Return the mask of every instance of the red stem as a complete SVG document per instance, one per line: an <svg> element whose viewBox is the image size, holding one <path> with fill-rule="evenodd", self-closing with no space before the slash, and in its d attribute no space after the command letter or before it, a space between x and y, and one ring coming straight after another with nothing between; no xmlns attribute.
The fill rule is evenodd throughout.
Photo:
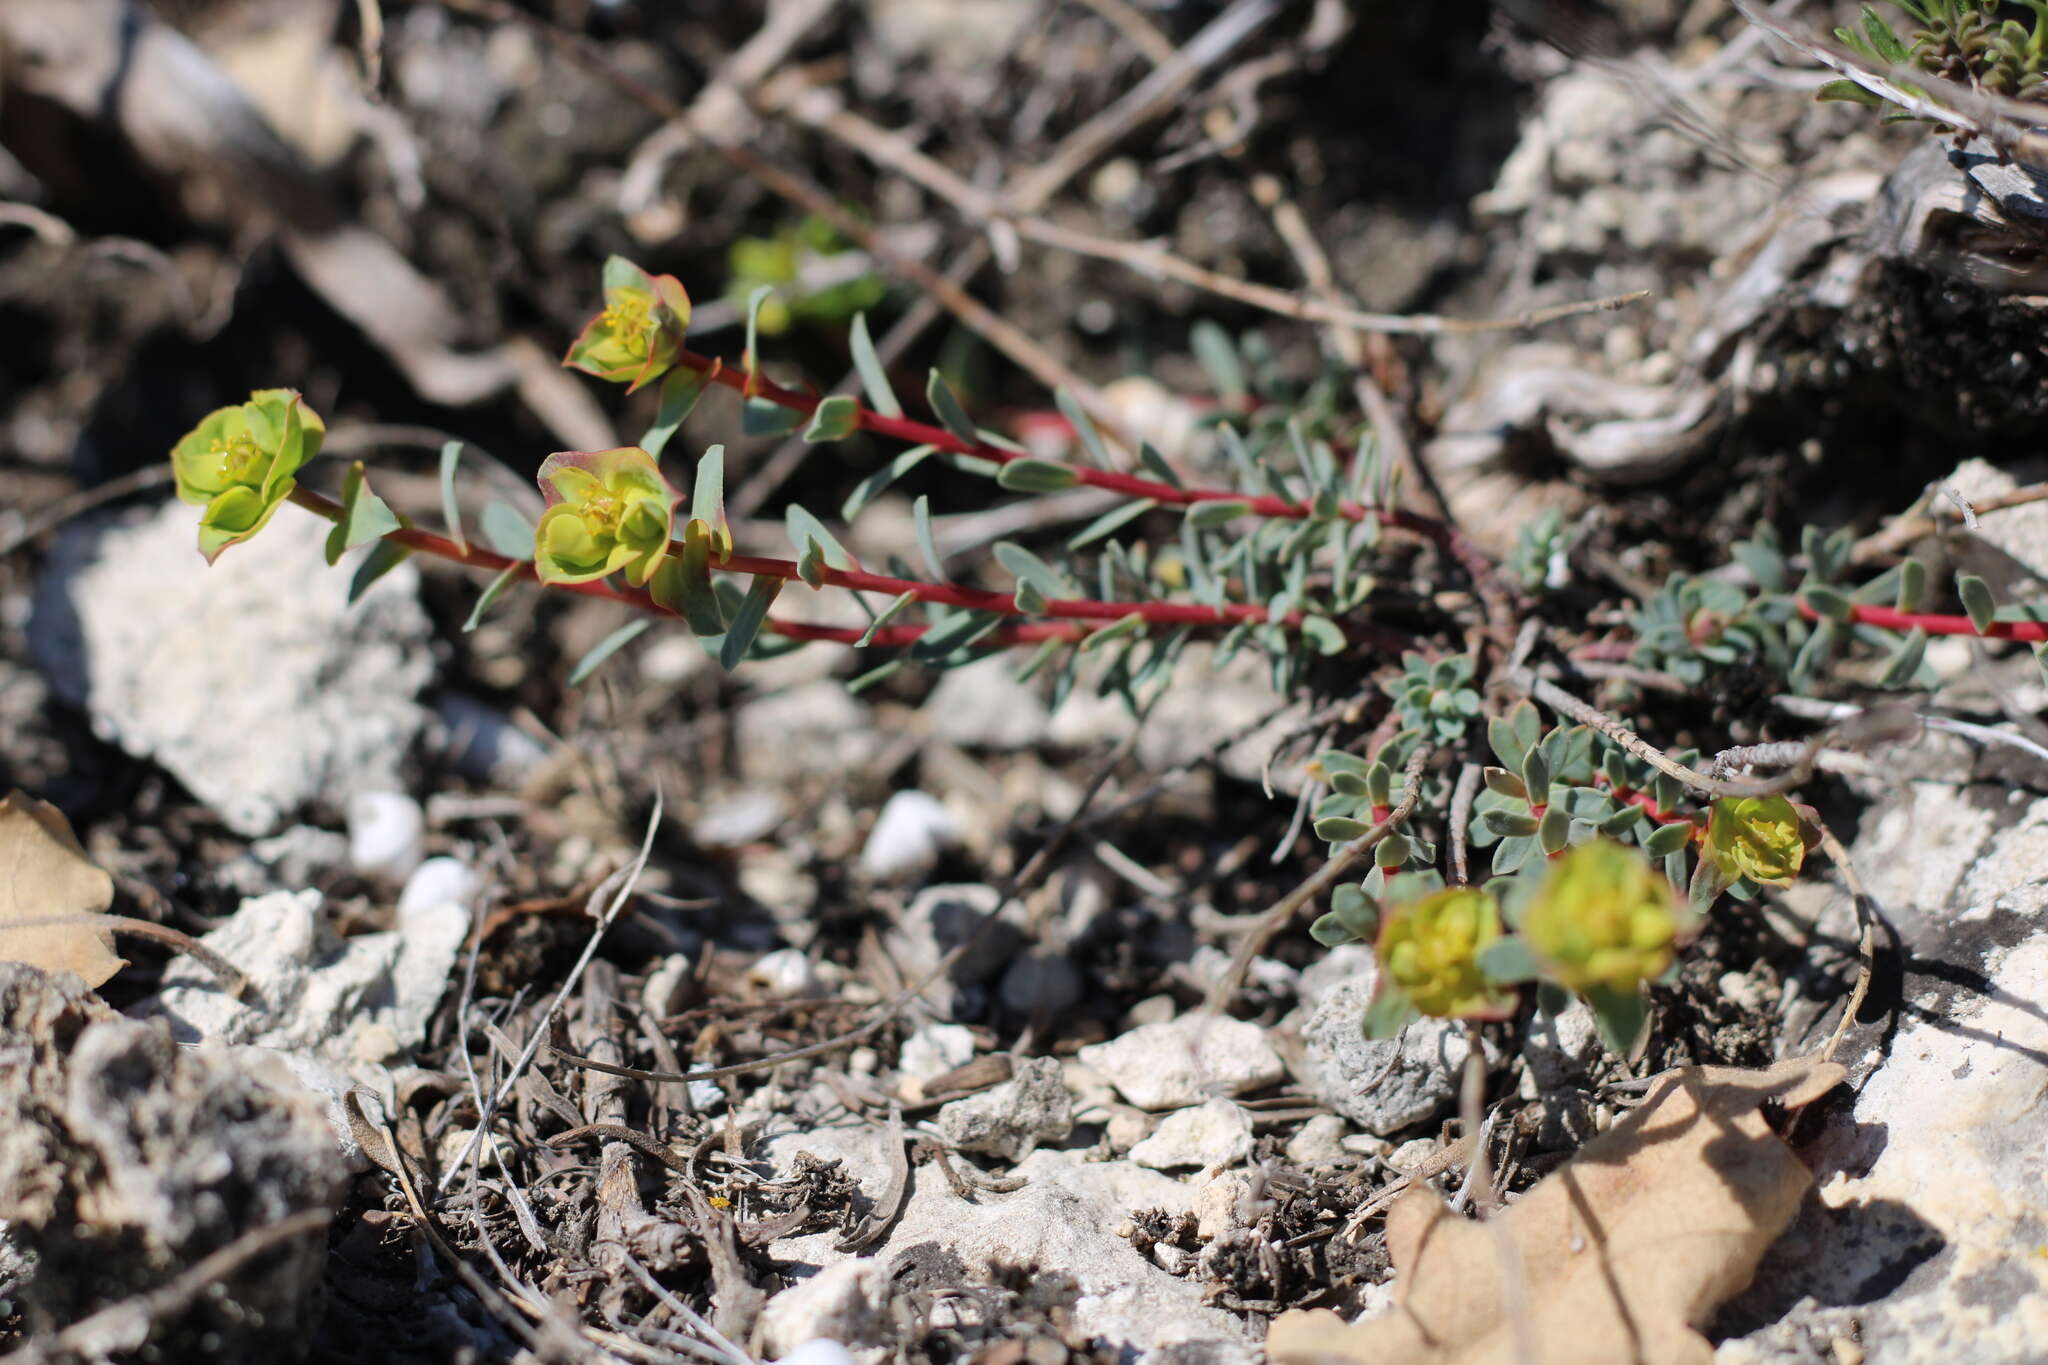
<svg viewBox="0 0 2048 1365"><path fill-rule="evenodd" d="M1596 772L1594 780L1596 786L1609 787L1611 796L1622 803L1640 808L1655 822L1661 824L1698 824L1694 818L1686 815L1668 813L1661 808L1651 794L1626 787L1611 787L1606 774Z"/></svg>
<svg viewBox="0 0 2048 1365"><path fill-rule="evenodd" d="M1905 632L1919 627L1931 635L1964 635L2032 642L2048 641L2048 622L2022 621L1998 621L1979 632L1968 616L1901 612L1893 608L1857 604L1852 611L1852 621L1883 629ZM1802 598L1797 603L1802 616L1813 622L1824 618Z"/></svg>
<svg viewBox="0 0 2048 1365"><path fill-rule="evenodd" d="M1511 599L1495 576L1492 560L1451 524L1416 513L1343 501L1337 511L1352 521L1372 519L1385 526L1431 541L1441 553L1459 563L1473 582L1488 619L1489 630L1506 649L1516 629ZM1175 506L1221 502L1243 502L1249 515L1273 518L1304 519L1314 515L1313 499L1296 502L1272 495L1251 496L1224 489L1185 488L1120 472L1067 463L1079 484ZM944 428L906 418L886 416L856 402L857 428L913 445L929 445L941 451L975 457L1000 465L1029 457L982 442L963 440ZM814 413L822 399L779 386L758 373L727 367L722 361L679 348L675 362L737 392L807 415Z"/></svg>
<svg viewBox="0 0 2048 1365"><path fill-rule="evenodd" d="M1244 502L1253 516L1300 519L1314 515L1313 500L1297 502L1271 495L1249 495L1224 489L1185 488L1124 473L1075 464L1069 466L1080 484L1107 489L1127 496L1182 506L1207 502ZM1032 457L980 442L965 441L944 428L906 418L885 416L857 403L858 428L913 445L930 445L940 450L1002 464ZM722 361L682 349L675 362L735 391L805 414L813 414L821 399L785 388L761 376L725 366ZM1374 519L1387 526L1433 541L1464 562L1473 554L1490 569L1490 563L1450 525L1418 514L1346 501L1339 504L1339 514L1350 520Z"/></svg>
<svg viewBox="0 0 2048 1365"><path fill-rule="evenodd" d="M1034 614L1077 621L1112 622L1136 615L1151 625L1224 627L1269 620L1265 608L1237 603L1220 608L1164 602L1124 603L1056 599ZM1010 595L946 584L933 584L852 570L818 569L820 584L900 596L907 592L920 601L1011 616L1027 615ZM388 533L385 539L465 566L498 573L518 565L520 580L538 581L532 561L518 561L473 543L464 544L430 531L408 526ZM674 616L646 591L603 579L584 583L545 585L580 594L617 601L651 612ZM1079 640L1092 631L1075 626L1033 622L1003 626L986 640L997 645L1052 639ZM788 560L736 555L711 562L713 570L802 582L798 564ZM863 628L810 625L769 618L762 628L790 638L856 643L865 632ZM1392 649L1413 648L1418 643L1404 633L1372 624L1345 624L1350 637ZM295 503L333 522L343 510L331 499L300 484L290 496ZM924 633L926 625L883 626L868 643L880 646L909 644ZM1298 626L1304 614L1293 611L1281 623Z"/></svg>

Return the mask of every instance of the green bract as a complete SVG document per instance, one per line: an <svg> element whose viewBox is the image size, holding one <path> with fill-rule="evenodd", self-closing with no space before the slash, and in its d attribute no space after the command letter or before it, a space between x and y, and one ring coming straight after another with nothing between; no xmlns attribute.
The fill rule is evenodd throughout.
<svg viewBox="0 0 2048 1365"><path fill-rule="evenodd" d="M1451 1018L1500 1017L1512 1009L1513 997L1490 983L1477 964L1478 952L1501 935L1499 910L1491 894L1468 887L1455 887L1387 911L1375 950L1390 987L1400 992L1422 1014Z"/></svg>
<svg viewBox="0 0 2048 1365"><path fill-rule="evenodd" d="M563 363L608 381L628 383L628 393L665 373L674 363L690 319L690 301L681 283L672 275L652 276L631 262L616 256L609 258L603 272L604 311L592 319L572 345Z"/></svg>
<svg viewBox="0 0 2048 1365"><path fill-rule="evenodd" d="M1742 876L1762 885L1789 886L1801 870L1806 847L1804 829L1797 808L1783 796L1719 799L1713 805L1707 832L1706 849L1730 882Z"/></svg>
<svg viewBox="0 0 2048 1365"><path fill-rule="evenodd" d="M264 526L295 487L294 473L319 451L325 424L291 389L257 390L245 404L217 409L175 445L171 455L179 499L205 507L200 523L199 548L210 563L228 546L251 537Z"/></svg>
<svg viewBox="0 0 2048 1365"><path fill-rule="evenodd" d="M562 452L551 455L542 465L538 477L548 505L535 532L535 572L543 583L568 584L595 581L623 569L634 586L644 586L668 556L678 494L666 481L653 457L637 446L596 452Z"/></svg>
<svg viewBox="0 0 2048 1365"><path fill-rule="evenodd" d="M1574 991L1632 992L1641 982L1658 976L1671 964L1683 924L1680 897L1669 881L1638 852L1603 837L1570 847L1555 860L1521 917L1520 932L1557 982Z"/></svg>

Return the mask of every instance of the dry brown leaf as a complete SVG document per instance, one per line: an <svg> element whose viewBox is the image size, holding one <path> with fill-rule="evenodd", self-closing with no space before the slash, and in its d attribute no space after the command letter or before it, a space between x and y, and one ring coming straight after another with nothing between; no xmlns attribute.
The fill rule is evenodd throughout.
<svg viewBox="0 0 2048 1365"><path fill-rule="evenodd" d="M127 963L114 953L112 934L88 917L104 912L113 899L111 876L89 861L64 815L55 807L15 789L0 804L0 960L23 962L47 972L72 971L96 989Z"/></svg>
<svg viewBox="0 0 2048 1365"><path fill-rule="evenodd" d="M1395 1306L1372 1320L1349 1326L1329 1310L1287 1313L1273 1323L1266 1347L1274 1365L1512 1365L1706 1365L1715 1353L1694 1326L1748 1282L1760 1257L1793 1215L1811 1180L1808 1170L1768 1126L1758 1107L1767 1099L1798 1108L1840 1082L1844 1068L1806 1057L1759 1070L1687 1067L1660 1080L1643 1104L1490 1222L1468 1222L1426 1188L1414 1188L1390 1208L1386 1237L1398 1273ZM1510 1311L1504 1287L1522 1307Z"/></svg>

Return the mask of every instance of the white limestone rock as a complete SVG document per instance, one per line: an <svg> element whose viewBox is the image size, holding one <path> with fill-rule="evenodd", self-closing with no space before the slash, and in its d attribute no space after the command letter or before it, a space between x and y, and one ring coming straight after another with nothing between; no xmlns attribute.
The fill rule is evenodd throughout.
<svg viewBox="0 0 2048 1365"><path fill-rule="evenodd" d="M211 567L197 553L197 510L174 501L143 521L80 523L61 536L38 590L29 632L31 647L61 697L87 710L96 733L134 755L158 762L243 836L263 836L312 800L339 801L360 791L400 789L405 759L429 717L415 698L431 676L430 623L417 601L418 571L404 564L379 579L354 606L347 602L354 556L329 568L321 550L328 524L292 505L281 507L264 533L223 553Z"/></svg>

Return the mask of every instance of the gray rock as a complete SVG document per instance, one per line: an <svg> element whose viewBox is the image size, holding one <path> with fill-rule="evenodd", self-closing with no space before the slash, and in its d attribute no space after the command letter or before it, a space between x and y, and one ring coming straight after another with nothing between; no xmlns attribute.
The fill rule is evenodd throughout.
<svg viewBox="0 0 2048 1365"><path fill-rule="evenodd" d="M1366 1039L1362 1022L1374 990L1375 976L1367 973L1327 992L1304 1029L1306 1080L1318 1099L1368 1132L1383 1135L1434 1118L1454 1101L1467 1051L1463 1026L1453 1021L1425 1019L1412 1024L1397 1038L1377 1041Z"/></svg>
<svg viewBox="0 0 2048 1365"><path fill-rule="evenodd" d="M1241 781L1260 782L1265 774L1266 762L1299 721L1276 713L1284 700L1274 690L1257 656L1244 652L1219 669L1214 662L1214 645L1198 641L1186 647L1175 664L1173 679L1154 707L1135 745L1138 762L1150 772L1198 759L1221 735L1244 732L1244 738L1224 750L1218 764L1227 775ZM1094 695L1086 674L1053 717L1047 739L1061 747L1092 748L1118 743L1137 722L1120 699ZM1305 779L1306 759L1273 766L1274 789L1295 794Z"/></svg>
<svg viewBox="0 0 2048 1365"><path fill-rule="evenodd" d="M438 698L435 707L448 762L463 776L504 788L515 788L540 766L547 756L544 748L503 712L476 699L451 692Z"/></svg>
<svg viewBox="0 0 2048 1365"><path fill-rule="evenodd" d="M746 788L713 802L691 825L691 838L705 848L736 848L765 838L781 824L788 811L782 794L767 788Z"/></svg>
<svg viewBox="0 0 2048 1365"><path fill-rule="evenodd" d="M1004 652L943 673L923 708L938 737L960 747L1015 751L1032 747L1044 740L1051 718L1043 700L1030 685L1015 680L1019 660Z"/></svg>
<svg viewBox="0 0 2048 1365"><path fill-rule="evenodd" d="M1288 1161L1309 1170L1349 1163L1350 1155L1341 1144L1349 1128L1342 1117L1334 1115L1318 1115L1306 1121L1301 1128L1287 1143L1285 1155Z"/></svg>
<svg viewBox="0 0 2048 1365"><path fill-rule="evenodd" d="M1079 1001L1085 988L1082 974L1065 952L1055 949L1034 949L1016 958L1005 970L998 987L998 998L1005 1009L1021 1016L1051 1019L1061 1016Z"/></svg>
<svg viewBox="0 0 2048 1365"><path fill-rule="evenodd" d="M740 709L736 725L736 747L742 773L746 781L770 786L786 784L792 775L840 779L864 766L878 751L881 740L868 709L835 680L816 680L752 700Z"/></svg>
<svg viewBox="0 0 2048 1365"><path fill-rule="evenodd" d="M98 734L136 756L158 761L241 835L264 835L314 799L339 801L358 791L401 788L401 766L428 718L414 698L431 675L431 624L417 602L418 570L405 564L378 580L353 607L347 601L353 560L327 567L321 550L327 523L287 504L263 534L224 553L211 568L197 553L195 509L175 501L141 523L78 525L61 536L37 594L30 644L61 697L86 709Z"/></svg>
<svg viewBox="0 0 2048 1365"><path fill-rule="evenodd" d="M886 1309L890 1286L888 1271L881 1261L871 1258L856 1258L825 1267L768 1300L757 1325L759 1354L777 1358L796 1352L807 1343L830 1342L843 1346L880 1344L888 1327Z"/></svg>
<svg viewBox="0 0 2048 1365"><path fill-rule="evenodd" d="M1181 1108L1218 1096L1232 1096L1278 1082L1285 1074L1284 1064L1259 1025L1195 1011L1169 1022L1145 1025L1108 1042L1079 1049L1078 1058L1112 1083L1133 1105L1150 1110Z"/></svg>
<svg viewBox="0 0 2048 1365"><path fill-rule="evenodd" d="M246 901L228 921L201 941L251 977L254 997L240 1002L230 999L204 969L182 958L166 969L162 992L137 1010L167 1018L180 1041L207 1039L309 1053L347 1070L397 1057L422 1040L427 1022L444 989L470 923L466 908L444 903L421 908L401 918L397 929L338 939L321 915L319 892L280 892Z"/></svg>
<svg viewBox="0 0 2048 1365"><path fill-rule="evenodd" d="M69 975L52 978L21 964L0 963L0 1218L7 1220L9 1240L35 1265L28 1282L14 1291L30 1332L70 1326L112 1303L156 1288L242 1235L310 1210L330 1214L341 1196L346 1171L318 1104L281 1065L262 1065L215 1045L181 1048L161 1025L124 1020ZM78 1354L87 1359L127 1358L145 1343L163 1359L258 1359L292 1357L318 1318L325 1232L317 1227L233 1268L208 1294L174 1300L161 1313L119 1314Z"/></svg>
<svg viewBox="0 0 2048 1365"><path fill-rule="evenodd" d="M981 1194L966 1202L921 1167L913 1176L910 1193L896 1225L868 1254L886 1262L904 1250L928 1243L958 1256L973 1275L997 1262L1074 1276L1081 1288L1072 1323L1081 1336L1100 1337L1127 1360L1165 1365L1173 1351L1199 1351L1222 1365L1251 1365L1256 1358L1247 1328L1231 1316L1206 1304L1204 1285L1174 1278L1112 1231L1134 1212L1158 1208L1176 1214L1191 1211L1193 1192L1181 1181L1122 1162L1089 1163L1075 1153L1039 1150L1015 1168L1029 1183L1012 1194ZM790 1170L799 1151L844 1159L871 1198L883 1193L889 1178L882 1130L867 1125L812 1129L775 1136L766 1145L767 1158L778 1172ZM848 1259L832 1247L837 1234L828 1232L778 1240L767 1249L779 1262L824 1266Z"/></svg>
<svg viewBox="0 0 2048 1365"><path fill-rule="evenodd" d="M1371 946L1361 943L1351 943L1328 949L1316 960L1299 972L1297 988L1302 1007L1312 1012L1329 992L1362 974L1376 971L1376 959Z"/></svg>
<svg viewBox="0 0 2048 1365"><path fill-rule="evenodd" d="M1216 1099L1166 1115L1150 1135L1130 1148L1129 1160L1140 1166L1163 1170L1192 1167L1223 1167L1244 1159L1251 1151L1252 1131L1250 1118L1241 1107L1226 1099Z"/></svg>
<svg viewBox="0 0 2048 1365"><path fill-rule="evenodd" d="M1890 1019L1859 1026L1838 1058L1852 1064L1853 1104L1832 1110L1803 1148L1815 1168L1816 1192L1760 1267L1753 1287L1723 1313L1760 1325L1721 1346L1716 1360L1741 1365L1786 1360L1782 1347L1797 1339L1856 1339L1870 1365L1921 1365L1965 1359L1989 1365L2038 1361L2048 1332L2048 1260L2035 1253L2048 1235L2048 1097L2041 1083L2048 1057L2048 801L2000 786L1911 783L1865 817L1851 855L1903 941L1905 1010L1895 1038L1885 1037ZM1815 934L1853 938L1851 907L1837 890ZM1787 1052L1811 1050L1834 1022L1832 1011L1786 1041ZM1958 852L1929 831L1979 829L1986 814L1993 825ZM1845 984L1853 965L1835 961Z"/></svg>
<svg viewBox="0 0 2048 1365"><path fill-rule="evenodd" d="M1065 1139L1073 1127L1073 1098L1064 1084L1061 1063L1052 1057L1016 1059L1011 1079L983 1092L944 1104L936 1114L939 1130L948 1143L961 1149L1015 1161L1029 1154L1042 1142L1056 1142Z"/></svg>
<svg viewBox="0 0 2048 1365"><path fill-rule="evenodd" d="M341 867L348 858L349 846L346 835L308 825L296 825L278 834L252 843L246 856L268 870L275 883L287 889L302 889L323 874Z"/></svg>
<svg viewBox="0 0 2048 1365"><path fill-rule="evenodd" d="M1585 1084L1605 1050L1592 1009L1582 1001L1575 1000L1559 1015L1539 1014L1530 1023L1523 1051L1539 1092L1548 1092L1559 1088Z"/></svg>
<svg viewBox="0 0 2048 1365"><path fill-rule="evenodd" d="M979 987L1004 968L1029 940L1023 926L1024 910L1014 902L1003 909L999 923L982 927L1002 906L1002 896L993 888L976 884L944 884L923 888L884 936L885 947L907 980L920 980L935 969L946 954L972 937L974 943L924 997L943 1018L961 1015L964 1006L980 1004Z"/></svg>
<svg viewBox="0 0 2048 1365"><path fill-rule="evenodd" d="M881 882L909 881L932 870L942 853L958 844L962 835L957 821L943 803L923 791L905 790L894 793L882 807L859 857L862 874Z"/></svg>
<svg viewBox="0 0 2048 1365"><path fill-rule="evenodd" d="M856 1358L842 1343L826 1338L815 1338L804 1342L786 1354L776 1359L773 1365L857 1365Z"/></svg>

